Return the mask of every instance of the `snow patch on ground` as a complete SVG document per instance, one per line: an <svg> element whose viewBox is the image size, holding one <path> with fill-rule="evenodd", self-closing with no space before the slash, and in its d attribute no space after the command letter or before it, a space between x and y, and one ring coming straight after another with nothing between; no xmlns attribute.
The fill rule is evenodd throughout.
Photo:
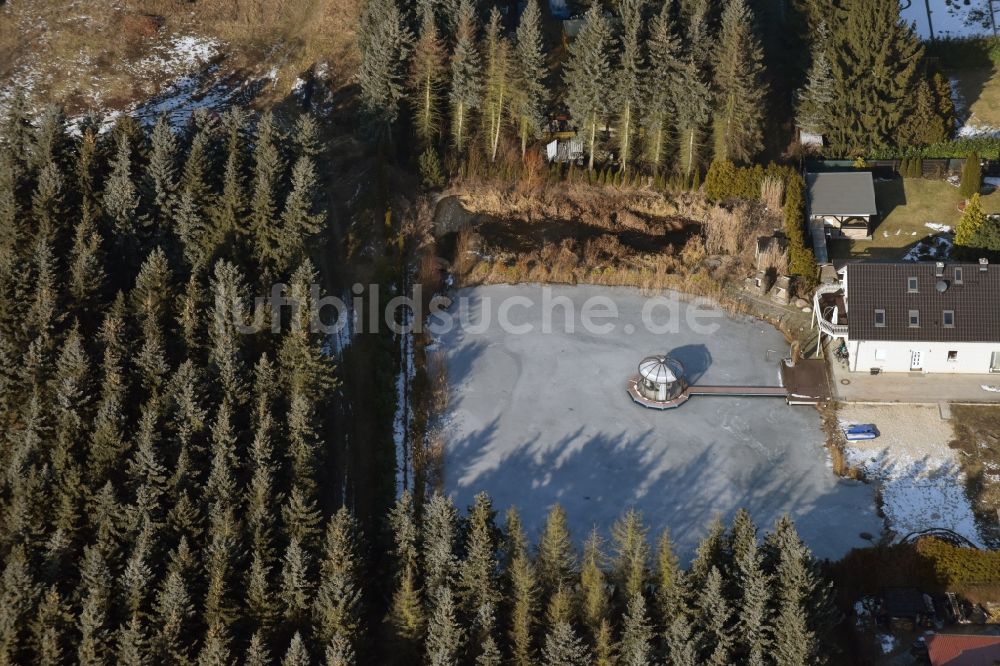
<svg viewBox="0 0 1000 666"><path fill-rule="evenodd" d="M880 428L881 436L874 440L846 443L844 451L845 460L852 467L859 469L870 482L877 483L881 492L882 510L888 528L900 539L911 533L934 529L947 529L959 534L978 546L982 545L971 504L965 492L966 478L959 466L955 453L948 445L953 433L950 423L941 419L937 406L884 405L880 406L852 406L841 410L840 418L842 426L873 422Z"/></svg>
<svg viewBox="0 0 1000 666"><path fill-rule="evenodd" d="M882 653L887 654L891 653L896 647L897 642L895 637L890 634L879 634L877 637Z"/></svg>
<svg viewBox="0 0 1000 666"><path fill-rule="evenodd" d="M902 257L902 261L910 262L936 260L944 260L949 259L954 242L953 238L949 233L943 233L940 235L934 235L922 240L915 245Z"/></svg>
<svg viewBox="0 0 1000 666"><path fill-rule="evenodd" d="M175 36L154 48L153 52L127 68L137 74L156 72L188 73L209 63L221 54L222 43L215 39L192 35Z"/></svg>
<svg viewBox="0 0 1000 666"><path fill-rule="evenodd" d="M938 223L925 223L926 227L938 232L945 233L951 233L953 230L951 226Z"/></svg>

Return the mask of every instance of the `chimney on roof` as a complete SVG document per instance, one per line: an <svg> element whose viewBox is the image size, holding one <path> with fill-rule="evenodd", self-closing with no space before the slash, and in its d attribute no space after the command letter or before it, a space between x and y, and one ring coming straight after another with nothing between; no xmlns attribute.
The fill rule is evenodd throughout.
<svg viewBox="0 0 1000 666"><path fill-rule="evenodd" d="M944 262L936 262L935 267L935 277L943 277L944 273L945 266Z"/></svg>
<svg viewBox="0 0 1000 666"><path fill-rule="evenodd" d="M987 258L980 258L979 261L980 271L983 272L987 272L989 263Z"/></svg>

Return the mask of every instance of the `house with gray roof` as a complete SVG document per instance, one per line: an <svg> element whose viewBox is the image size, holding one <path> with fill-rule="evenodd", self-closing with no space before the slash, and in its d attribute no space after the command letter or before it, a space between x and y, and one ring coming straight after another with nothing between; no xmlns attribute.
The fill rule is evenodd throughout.
<svg viewBox="0 0 1000 666"><path fill-rule="evenodd" d="M810 228L821 228L828 237L845 237L853 239L870 239L878 213L872 174L866 171L853 171L851 172L824 172L807 174L808 198Z"/></svg>
<svg viewBox="0 0 1000 666"><path fill-rule="evenodd" d="M821 287L815 298L816 316L823 334L847 343L850 371L869 372L874 369L887 372L958 373L988 374L1000 372L1000 266L991 265L984 259L977 263L909 262L848 264L842 272L841 285Z"/></svg>

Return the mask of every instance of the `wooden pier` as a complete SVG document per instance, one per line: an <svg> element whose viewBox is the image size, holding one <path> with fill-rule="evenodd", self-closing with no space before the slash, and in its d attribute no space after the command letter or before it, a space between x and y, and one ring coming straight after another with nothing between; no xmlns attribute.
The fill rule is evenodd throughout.
<svg viewBox="0 0 1000 666"><path fill-rule="evenodd" d="M712 396L745 397L782 397L788 399L788 392L786 388L779 386L689 386L678 396L672 400L661 402L648 399L638 389L640 378L637 374L627 381L627 391L632 400L638 404L651 409L664 410L674 409L685 403L693 396L701 395Z"/></svg>

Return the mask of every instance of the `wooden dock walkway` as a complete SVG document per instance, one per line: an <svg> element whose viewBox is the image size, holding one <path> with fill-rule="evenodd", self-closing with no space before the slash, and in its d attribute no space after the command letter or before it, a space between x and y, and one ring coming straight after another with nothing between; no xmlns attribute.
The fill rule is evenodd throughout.
<svg viewBox="0 0 1000 666"><path fill-rule="evenodd" d="M786 388L778 386L690 386L682 393L672 400L661 402L648 399L638 390L639 376L634 376L627 381L627 391L632 400L640 405L651 409L664 410L674 409L684 404L693 396L701 395L710 396L746 397L782 397L788 400L789 394Z"/></svg>
<svg viewBox="0 0 1000 666"><path fill-rule="evenodd" d="M785 387L777 386L691 386L688 390L689 395L704 395L731 396L735 397L744 396L751 397L755 396L770 397L787 397L788 392Z"/></svg>

